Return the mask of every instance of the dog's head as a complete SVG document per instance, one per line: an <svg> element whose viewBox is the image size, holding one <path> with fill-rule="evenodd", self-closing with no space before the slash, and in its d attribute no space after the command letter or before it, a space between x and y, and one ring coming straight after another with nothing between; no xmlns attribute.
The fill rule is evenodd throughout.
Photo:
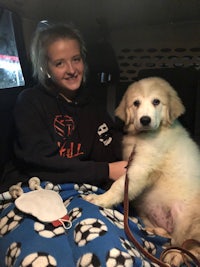
<svg viewBox="0 0 200 267"><path fill-rule="evenodd" d="M130 85L126 91L118 107L116 108L115 115L124 121L127 128L132 132L137 132L151 130L155 130L162 126L168 126L172 124L178 117L184 113L185 109L183 105L181 100L172 86L168 82L163 79L156 77L149 77L141 80Z"/></svg>

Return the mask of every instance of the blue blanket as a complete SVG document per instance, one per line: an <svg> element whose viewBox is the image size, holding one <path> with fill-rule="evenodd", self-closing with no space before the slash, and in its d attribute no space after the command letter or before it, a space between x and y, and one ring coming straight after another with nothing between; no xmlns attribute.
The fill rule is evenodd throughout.
<svg viewBox="0 0 200 267"><path fill-rule="evenodd" d="M0 267L23 267L27 266L44 267L50 267L54 266L61 267L87 267L85 266L104 267L158 266L144 257L142 253L135 248L124 232L124 226L123 207L120 205L114 209L108 209L96 206L84 200L82 196L92 192L100 195L103 191L96 187L85 184L81 185L73 184L62 184L54 185L48 182L43 182L42 187L49 190L57 191L60 195L67 210L72 225L69 229L65 229L62 225L54 226L53 224L40 222L37 218L19 211L16 207L8 191L0 195ZM143 247L158 258L164 248L164 244L168 241L166 238L160 237L147 232L139 218L135 217L130 218L129 226L133 234ZM28 187L23 187L24 193L31 191Z"/></svg>

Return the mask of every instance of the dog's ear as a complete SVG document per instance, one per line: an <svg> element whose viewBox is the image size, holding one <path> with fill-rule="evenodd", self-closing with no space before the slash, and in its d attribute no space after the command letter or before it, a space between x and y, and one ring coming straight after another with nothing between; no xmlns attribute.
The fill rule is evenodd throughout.
<svg viewBox="0 0 200 267"><path fill-rule="evenodd" d="M168 112L168 121L171 125L172 124L174 120L181 116L185 112L185 108L181 100L176 91L172 88L171 89L169 92L169 93Z"/></svg>
<svg viewBox="0 0 200 267"><path fill-rule="evenodd" d="M116 109L115 110L115 116L119 117L119 118L125 122L126 120L126 106L125 101L125 97L124 95L120 103Z"/></svg>
<svg viewBox="0 0 200 267"><path fill-rule="evenodd" d="M122 99L119 105L116 109L115 111L115 115L125 122L125 125L128 125L132 120L133 119L131 113L132 115L130 108L131 107L127 107L126 98L126 94L125 94Z"/></svg>

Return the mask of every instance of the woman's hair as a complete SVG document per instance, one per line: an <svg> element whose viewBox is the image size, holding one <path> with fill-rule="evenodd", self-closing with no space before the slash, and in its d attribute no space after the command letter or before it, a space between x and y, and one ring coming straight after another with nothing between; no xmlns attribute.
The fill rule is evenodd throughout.
<svg viewBox="0 0 200 267"><path fill-rule="evenodd" d="M85 67L85 68L83 80L84 82L86 78L86 68L87 70L86 61L86 50L85 43L79 31L71 25L59 24L54 24L39 30L37 30L34 36L31 47L31 58L33 69L33 76L39 80L39 82L45 86L47 85L48 75L48 59L47 50L50 44L54 42L59 39L63 39L65 38L71 40L75 40L79 43L81 56L83 60Z"/></svg>

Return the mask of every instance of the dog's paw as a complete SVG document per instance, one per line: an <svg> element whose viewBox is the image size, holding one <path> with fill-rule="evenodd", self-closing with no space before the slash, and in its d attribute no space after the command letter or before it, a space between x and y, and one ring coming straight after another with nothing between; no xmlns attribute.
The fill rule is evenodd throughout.
<svg viewBox="0 0 200 267"><path fill-rule="evenodd" d="M83 199L89 202L93 203L93 199L94 200L96 195L94 194L88 194L90 195L86 195L82 198L85 198Z"/></svg>
<svg viewBox="0 0 200 267"><path fill-rule="evenodd" d="M168 266L180 267L184 262L184 260L182 254L181 255L180 251L173 250L173 251L168 252L164 257L163 261L165 261L163 262L170 265Z"/></svg>
<svg viewBox="0 0 200 267"><path fill-rule="evenodd" d="M12 197L12 198L16 199L17 198L23 194L23 191L21 187L21 183L17 183L19 184L14 185L9 188L9 192Z"/></svg>
<svg viewBox="0 0 200 267"><path fill-rule="evenodd" d="M146 231L151 233L157 235L167 238L171 238L171 237L168 232L164 229L159 227L151 228L153 227L145 227Z"/></svg>
<svg viewBox="0 0 200 267"><path fill-rule="evenodd" d="M164 255L163 256L162 260L166 263L170 265L171 266L179 267L184 263L188 266L190 266L189 263L193 262L194 263L198 263L196 262L200 261L200 247L198 246L194 246L194 247L186 249L185 247L185 250L188 251L188 253L186 253L181 250L175 249L170 250ZM194 257L194 258L190 256L191 255L195 256ZM190 253L190 255L188 254L189 253Z"/></svg>
<svg viewBox="0 0 200 267"><path fill-rule="evenodd" d="M103 196L103 195L90 194L85 196L84 197L85 200L98 206L104 207L108 207L108 205L105 200Z"/></svg>

